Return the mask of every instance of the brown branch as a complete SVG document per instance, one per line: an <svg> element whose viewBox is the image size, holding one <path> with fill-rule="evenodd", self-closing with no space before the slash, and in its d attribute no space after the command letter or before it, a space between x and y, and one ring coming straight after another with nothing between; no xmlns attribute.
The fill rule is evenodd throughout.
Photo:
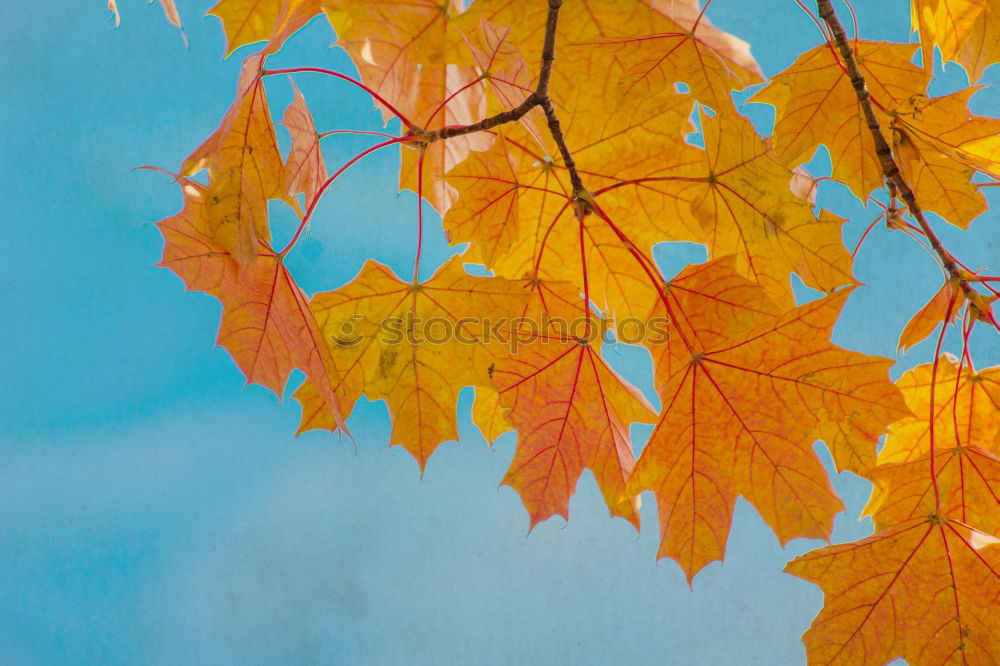
<svg viewBox="0 0 1000 666"><path fill-rule="evenodd" d="M564 139L559 120L552 105L551 101L547 96L542 100L541 105L546 117L549 130L560 151L564 164L568 171L572 186L574 199L579 199L585 191L573 158Z"/></svg>
<svg viewBox="0 0 1000 666"><path fill-rule="evenodd" d="M540 106L544 111L550 133L558 148L570 177L574 202L584 202L586 192L572 156L565 141L557 115L548 94L548 88L555 57L555 46L559 12L563 0L548 0L548 11L538 81L534 91L516 107L469 125L444 127L439 129L417 133L419 139L427 143L486 130L508 123L517 121L534 108Z"/></svg>
<svg viewBox="0 0 1000 666"><path fill-rule="evenodd" d="M442 140L490 129L494 127L516 121L525 115L532 109L541 104L537 91L530 94L518 107L502 112L469 125L443 127L439 129L425 132L421 135L421 139L427 143Z"/></svg>
<svg viewBox="0 0 1000 666"><path fill-rule="evenodd" d="M421 139L428 143L485 130L519 120L535 107L542 106L548 98L548 86L554 61L556 31L562 0L548 0L548 11L538 80L535 90L516 107L469 125L444 127L436 130L426 131L421 135Z"/></svg>
<svg viewBox="0 0 1000 666"><path fill-rule="evenodd" d="M556 32L559 12L563 0L548 0L549 8L547 16L545 32L538 83L536 87L536 93L541 97L548 97L548 86L554 61Z"/></svg>
<svg viewBox="0 0 1000 666"><path fill-rule="evenodd" d="M555 46L559 12L563 0L548 0L548 11L538 80L535 90L516 107L469 125L444 127L439 129L415 133L420 141L427 143L491 129L498 126L519 120L535 107L541 107L545 114L549 131L559 150L571 182L575 205L587 207L587 196L573 158L566 144L557 115L548 94L548 89L555 58Z"/></svg>
<svg viewBox="0 0 1000 666"><path fill-rule="evenodd" d="M895 189L906 204L910 213L918 223L931 246L941 259L943 266L951 278L958 282L963 292L971 303L979 294L973 290L963 275L953 255L944 247L926 219L913 191L903 177L893 157L892 152L882 133L864 77L859 68L848 38L833 8L830 0L817 0L819 14L829 27L842 57L850 80L863 111L868 128L873 138L876 150L884 175L890 186L890 190Z"/></svg>

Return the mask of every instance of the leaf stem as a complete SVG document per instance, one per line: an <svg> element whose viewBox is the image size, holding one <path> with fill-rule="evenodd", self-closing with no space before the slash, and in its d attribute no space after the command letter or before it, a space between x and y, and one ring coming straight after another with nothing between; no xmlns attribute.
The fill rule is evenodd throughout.
<svg viewBox="0 0 1000 666"><path fill-rule="evenodd" d="M278 253L278 257L284 257L296 243L311 217L322 195L331 184L351 166L367 155L381 148L398 143L412 141L414 137L408 136L392 138L369 147L356 155L345 163L320 186L310 203L295 233L284 249Z"/></svg>
<svg viewBox="0 0 1000 666"><path fill-rule="evenodd" d="M422 250L423 234L423 166L425 151L425 147L421 147L417 167L417 189L418 225L418 236L415 254L413 277L413 285L416 286L419 282L419 268Z"/></svg>
<svg viewBox="0 0 1000 666"><path fill-rule="evenodd" d="M279 74L305 73L309 72L314 73L320 73L335 77L348 82L363 90L370 95L380 103L391 113L395 116L411 131L420 129L390 103L380 95L369 87L360 81L351 77L329 69L314 67L296 67L294 68L288 68L265 70L261 71L261 76L269 76Z"/></svg>

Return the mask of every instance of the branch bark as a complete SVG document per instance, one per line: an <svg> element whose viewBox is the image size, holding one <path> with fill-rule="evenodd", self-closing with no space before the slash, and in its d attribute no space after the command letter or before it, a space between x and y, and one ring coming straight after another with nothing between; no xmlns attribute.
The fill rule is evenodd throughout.
<svg viewBox="0 0 1000 666"><path fill-rule="evenodd" d="M548 11L538 81L535 89L519 106L469 125L445 127L416 134L418 140L428 143L481 131L519 120L535 107L541 107L545 115L550 133L558 148L570 178L575 202L586 200L586 192L572 156L565 141L558 118L548 93L548 88L555 59L555 47L559 13L563 0L548 0Z"/></svg>
<svg viewBox="0 0 1000 666"><path fill-rule="evenodd" d="M895 188L931 245L940 258L943 266L951 278L957 281L966 297L973 303L978 295L969 284L951 253L944 247L926 219L913 191L903 177L895 161L890 148L882 133L864 77L861 72L845 31L832 6L831 0L817 0L819 14L830 29L865 117L866 123L872 136L885 179Z"/></svg>

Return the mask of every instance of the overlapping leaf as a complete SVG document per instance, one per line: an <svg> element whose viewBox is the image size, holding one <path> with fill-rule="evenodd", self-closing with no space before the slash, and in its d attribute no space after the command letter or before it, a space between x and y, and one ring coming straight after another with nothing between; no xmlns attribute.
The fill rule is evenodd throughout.
<svg viewBox="0 0 1000 666"><path fill-rule="evenodd" d="M886 376L890 361L842 350L827 341L847 293L843 291L783 313L766 298L761 288L735 274L731 259L687 268L668 285L669 314L675 324L669 344L653 349L657 384L663 406L659 421L629 481L629 491L653 490L659 507L662 540L659 555L676 559L690 578L709 562L723 558L734 502L741 494L755 506L783 543L800 536L828 538L834 515L843 507L812 447L822 420L839 425L839 441L829 443L839 467L866 474L875 459L875 443L886 424L907 413L901 397Z"/></svg>
<svg viewBox="0 0 1000 666"><path fill-rule="evenodd" d="M227 41L226 50L227 56L239 47L259 41L268 41L262 53L268 54L276 52L281 48L285 40L302 27L321 11L321 0L276 0L272 1L250 0L221 0L207 13L218 17L222 22Z"/></svg>
<svg viewBox="0 0 1000 666"><path fill-rule="evenodd" d="M166 243L161 264L177 273L190 289L206 292L220 299L224 309L217 343L226 348L250 382L258 383L281 395L292 369L302 369L314 385L317 396L316 410L337 427L344 425L339 403L346 397L338 390L340 376L310 309L307 297L295 283L280 257L266 243L260 242L252 260L241 268L230 252L211 236L210 206L207 201L211 190L184 178L185 207L180 213L158 223Z"/></svg>
<svg viewBox="0 0 1000 666"><path fill-rule="evenodd" d="M996 26L1000 19L1000 3L995 0L911 0L912 30L919 30L921 40L922 60L928 81L933 73L933 49L935 45L939 46L944 61L957 61L965 67L972 82L978 80L987 66L1000 60L1000 46L991 35L996 35Z"/></svg>
<svg viewBox="0 0 1000 666"><path fill-rule="evenodd" d="M190 176L206 167L209 172L209 186L205 193L205 209L210 237L231 254L242 267L249 264L257 254L259 241L270 241L267 211L268 199L285 197L284 170L260 72L264 56L258 53L245 59L237 90L237 97L215 132L185 160L181 170L181 175Z"/></svg>
<svg viewBox="0 0 1000 666"><path fill-rule="evenodd" d="M967 109L967 102L977 89L969 88L944 97L930 98L914 96L892 111L889 127L892 131L894 151L904 177L925 209L935 212L954 225L964 229L973 219L986 210L986 200L972 181L973 171L978 170L995 178L1000 177L1000 119L972 116Z"/></svg>
<svg viewBox="0 0 1000 666"><path fill-rule="evenodd" d="M504 132L489 151L472 157L449 175L449 180L461 194L455 209L446 216L445 225L452 243L472 241L471 256L484 262L498 274L515 279L529 274L552 282L571 281L583 292L586 271L588 295L608 317L647 316L656 298L655 287L634 254L647 252L661 238L656 229L629 218L618 232L597 215L578 214L574 206L572 188L563 169L553 162L531 152L527 133L515 128L513 132ZM581 151L580 165L587 165L590 158Z"/></svg>
<svg viewBox="0 0 1000 666"><path fill-rule="evenodd" d="M523 344L512 353L499 356L491 373L508 422L519 431L516 453L503 482L516 490L521 496L534 525L556 514L568 519L569 500L584 469L591 469L612 514L639 525L638 503L622 496L634 463L629 428L633 422L651 423L656 417L647 401L606 364L599 353L601 324L569 285L532 280L532 297L519 328L514 330Z"/></svg>
<svg viewBox="0 0 1000 666"><path fill-rule="evenodd" d="M824 43L799 56L793 65L774 77L751 101L768 103L776 107L777 115L773 138L777 155L791 165L801 164L811 157L817 145L824 144L830 152L833 177L845 183L861 199L883 183L882 170L857 97L836 49ZM925 84L921 71L910 63L915 45L854 41L857 59L876 109L892 109L912 96L924 94ZM883 125L889 120L884 114L878 114Z"/></svg>
<svg viewBox="0 0 1000 666"><path fill-rule="evenodd" d="M683 153L683 160L662 167L647 177L640 177L637 186L662 193L664 202L673 201L678 214L684 214L684 203L701 225L700 236L688 240L703 240L712 256L736 255L738 271L765 287L768 297L783 306L792 304L788 275L794 271L808 285L824 292L855 282L851 272L851 259L843 245L839 228L844 221L828 213L816 218L808 202L795 195L789 186L794 173L775 155L767 142L762 141L745 118L733 115L701 116L706 148L703 152L691 149ZM604 193L597 199L604 206Z"/></svg>
<svg viewBox="0 0 1000 666"><path fill-rule="evenodd" d="M513 109L520 105L534 90L537 84L537 76L525 60L524 56L508 40L511 30L482 20L477 30L471 35L464 35L465 41L479 71L479 77L487 83L495 101L487 106L490 114ZM537 144L544 147L545 143L538 125L544 122L541 110L537 107L518 120Z"/></svg>
<svg viewBox="0 0 1000 666"><path fill-rule="evenodd" d="M323 0L323 10L337 34L338 44L350 54L360 73L363 82L386 100L411 122L420 127L469 124L484 117L486 107L482 86L472 85L478 77L460 33L453 25L453 20L462 10L461 0L416 0L409 2L394 0ZM423 194L442 215L450 207L455 195L443 179L445 173L466 158L470 150L482 150L489 146L489 137L480 133L434 143L425 149L424 163L429 179ZM400 186L417 191L418 151L404 148ZM389 121L393 114L383 107L384 118Z"/></svg>
<svg viewBox="0 0 1000 666"><path fill-rule="evenodd" d="M988 451L1000 453L1000 368L991 368L977 372L972 372L953 358L946 355L940 358L935 373L934 364L921 365L905 373L897 382L913 415L892 424L884 446L879 455L879 462L903 462L915 459L930 452L932 440L936 449L945 449L960 446L976 446Z"/></svg>
<svg viewBox="0 0 1000 666"><path fill-rule="evenodd" d="M374 261L367 262L357 277L349 284L337 290L314 295L311 306L325 338L331 342L329 352L342 370L342 382L355 397L362 391L372 400L385 399L393 422L390 444L404 446L423 467L440 442L458 439L455 406L459 390L466 385L492 386L488 371L494 355L492 348L503 341L490 338L493 323L506 316L517 316L524 298L522 286L504 279L467 276L458 257L454 257L426 282L415 284L400 280L386 267Z"/></svg>
<svg viewBox="0 0 1000 666"><path fill-rule="evenodd" d="M937 664L995 664L997 638L1000 634L1000 615L995 611L1000 594L1000 545L973 546L977 534L961 524L935 514L906 521L854 543L825 547L794 559L785 571L820 585L824 592L824 608L803 637L810 663L835 665L884 664L899 656L914 666Z"/></svg>
<svg viewBox="0 0 1000 666"><path fill-rule="evenodd" d="M291 135L292 145L284 166L287 195L292 196L298 193L304 193L307 206L313 201L327 177L327 173L318 134L311 114L301 93L293 83L293 101L286 109L282 123Z"/></svg>
<svg viewBox="0 0 1000 666"><path fill-rule="evenodd" d="M1000 459L976 446L958 446L945 449L936 448L932 462L930 453L906 463L889 463L876 468L873 477L876 489L864 513L872 515L877 530L915 518L926 517L936 512L940 512L988 534L1000 534Z"/></svg>
<svg viewBox="0 0 1000 666"><path fill-rule="evenodd" d="M712 26L705 17L695 10L688 15L682 11L673 11L674 31L606 39L579 45L594 50L598 57L613 58L621 63L622 72L614 90L607 91L622 98L655 95L677 83L685 83L699 101L720 112L734 110L730 90L739 90L764 80L760 68L750 54L749 44Z"/></svg>

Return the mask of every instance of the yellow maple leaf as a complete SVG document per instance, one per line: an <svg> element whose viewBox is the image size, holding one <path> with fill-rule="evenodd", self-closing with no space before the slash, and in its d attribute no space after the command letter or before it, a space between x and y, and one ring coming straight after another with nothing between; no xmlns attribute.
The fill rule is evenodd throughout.
<svg viewBox="0 0 1000 666"><path fill-rule="evenodd" d="M227 43L226 52L227 56L239 47L259 41L268 41L262 53L268 54L277 52L287 38L302 27L321 11L321 0L281 0L265 2L258 0L221 0L207 12L217 17L222 21Z"/></svg>
<svg viewBox="0 0 1000 666"><path fill-rule="evenodd" d="M311 307L339 368L349 396L357 397L362 390L371 400L386 399L392 421L391 445L401 445L416 457L422 469L439 443L458 439L455 406L459 390L466 385L491 386L489 367L492 362L494 346L502 341L490 339L491 326L506 313L517 313L525 297L522 286L502 278L473 277L463 271L461 257L454 257L424 283L414 284L400 280L388 268L370 259L352 282L338 290L315 294Z"/></svg>
<svg viewBox="0 0 1000 666"><path fill-rule="evenodd" d="M905 398L907 405L914 415L891 424L885 444L879 455L879 463L904 462L915 459L931 451L932 442L935 449L946 449L961 446L976 446L995 453L1000 450L1000 367L973 372L948 355L942 355L937 364L922 364L903 374L897 383Z"/></svg>
<svg viewBox="0 0 1000 666"><path fill-rule="evenodd" d="M830 153L833 177L845 183L861 199L883 183L882 167L875 152L873 139L865 122L857 97L838 54L826 43L799 56L791 66L776 76L749 101L773 104L777 114L773 138L776 154L793 167L810 159L817 145L825 144ZM889 120L880 110L892 109L912 96L925 93L925 82L921 70L909 62L916 46L857 40L855 54L881 122Z"/></svg>

